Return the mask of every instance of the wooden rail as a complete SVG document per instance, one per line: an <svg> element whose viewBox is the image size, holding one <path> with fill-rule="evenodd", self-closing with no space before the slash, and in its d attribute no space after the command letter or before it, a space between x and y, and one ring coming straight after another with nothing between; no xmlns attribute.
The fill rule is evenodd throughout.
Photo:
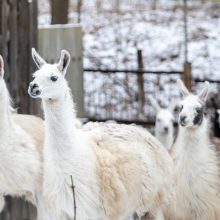
<svg viewBox="0 0 220 220"><path fill-rule="evenodd" d="M183 74L183 71L159 71L143 70L135 70L119 69L94 69L86 68L85 67L84 72L98 73L96 72L105 73L123 73L140 74L154 74L158 75L165 74L177 74L179 75Z"/></svg>
<svg viewBox="0 0 220 220"><path fill-rule="evenodd" d="M220 80L217 80L205 79L194 78L193 81L197 83L198 83L202 82L207 81L211 83L213 83L220 84Z"/></svg>

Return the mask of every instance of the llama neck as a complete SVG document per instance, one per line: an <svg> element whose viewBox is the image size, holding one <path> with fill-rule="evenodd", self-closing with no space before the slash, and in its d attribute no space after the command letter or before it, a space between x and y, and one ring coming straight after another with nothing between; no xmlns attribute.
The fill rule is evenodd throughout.
<svg viewBox="0 0 220 220"><path fill-rule="evenodd" d="M173 136L174 132L173 127L170 127L169 130L170 131L166 134L161 134L158 130L157 128L155 134L155 135L158 140L163 144L163 147L164 145L166 149L169 150L173 143Z"/></svg>
<svg viewBox="0 0 220 220"><path fill-rule="evenodd" d="M0 82L2 85L1 84L0 99L0 124L1 134L9 130L10 128L11 122L10 117L12 109L11 105L10 104L10 98L6 85L4 81L3 81L1 82Z"/></svg>
<svg viewBox="0 0 220 220"><path fill-rule="evenodd" d="M208 120L205 118L204 118L202 123L199 127L193 128L185 128L181 126L179 126L179 129L177 138L175 144L177 152L185 153L189 153L189 155L193 153L199 154L198 153L198 152L202 152L208 148L210 147L209 129Z"/></svg>
<svg viewBox="0 0 220 220"><path fill-rule="evenodd" d="M74 120L76 120L74 105L68 88L67 90L63 97L60 98L56 100L43 100L43 105L45 117L45 126L46 132L45 136L46 146L52 149L49 149L51 153L54 152L58 157L61 156L69 151L71 151L73 146L74 146L74 142L76 133L76 130Z"/></svg>

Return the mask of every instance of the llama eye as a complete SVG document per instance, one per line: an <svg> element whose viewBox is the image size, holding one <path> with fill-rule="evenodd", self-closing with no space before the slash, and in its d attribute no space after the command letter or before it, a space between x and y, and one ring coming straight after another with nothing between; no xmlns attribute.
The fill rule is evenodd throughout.
<svg viewBox="0 0 220 220"><path fill-rule="evenodd" d="M196 112L199 113L203 112L202 111L202 109L200 108L196 108Z"/></svg>
<svg viewBox="0 0 220 220"><path fill-rule="evenodd" d="M55 82L56 80L57 82L58 77L56 76L52 76L50 77L51 81Z"/></svg>

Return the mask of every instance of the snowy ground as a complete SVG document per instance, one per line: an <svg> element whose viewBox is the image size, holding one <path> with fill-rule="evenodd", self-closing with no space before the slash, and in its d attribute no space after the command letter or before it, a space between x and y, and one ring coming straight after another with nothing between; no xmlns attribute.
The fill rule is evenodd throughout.
<svg viewBox="0 0 220 220"><path fill-rule="evenodd" d="M122 9L120 13L115 13L111 10L111 4L106 4L112 1L103 0L103 9L98 13L93 0L85 0L82 10L82 23L84 34L84 66L93 68L97 67L122 68L137 68L136 55L137 47L143 50L145 68L153 70L181 70L184 59L183 11L181 1L174 1L170 0L158 2L157 10L152 10L150 3L143 3L143 7L138 1L123 1ZM205 77L209 77L220 80L220 23L220 3L215 3L207 1L204 5L198 1L189 1L189 60L193 65L193 75L201 78ZM39 5L41 14L39 17L39 24L50 23L49 9L48 2L41 0ZM70 22L76 22L76 13L69 11ZM126 6L124 3L131 2Z"/></svg>
<svg viewBox="0 0 220 220"><path fill-rule="evenodd" d="M155 11L152 8L151 1L146 1L142 0L136 1L122 0L120 13L116 13L112 8L112 1L106 0L102 0L102 5L100 10L98 10L93 0L84 0L84 4L82 9L81 22L84 34L84 68L98 68L137 69L137 59L136 57L137 49L141 49L143 53L144 63L145 70L183 70L184 57L183 10L182 1L172 0L160 0ZM220 5L219 1L206 1L202 4L200 0L195 1L189 1L189 14L188 18L189 40L188 48L189 60L192 64L193 72L193 77L213 79L220 80ZM124 74L110 75L91 74L85 73L85 97L87 110L90 115L95 115L101 117L112 117L128 119L143 119L154 113L147 103L142 114L139 114L137 96L138 89L136 85L137 77L132 75L126 76ZM167 106L171 100L178 98L179 94L176 86L175 81L178 76L164 77L159 77L152 75L145 75L145 94L154 94L163 105ZM50 23L50 19L47 1L41 0L39 4L40 9L39 24ZM70 23L76 22L77 15L72 4L69 15Z"/></svg>

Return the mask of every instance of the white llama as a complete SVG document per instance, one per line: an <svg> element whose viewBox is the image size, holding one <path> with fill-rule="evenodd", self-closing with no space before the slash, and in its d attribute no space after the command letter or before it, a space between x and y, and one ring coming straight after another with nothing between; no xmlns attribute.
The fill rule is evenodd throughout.
<svg viewBox="0 0 220 220"><path fill-rule="evenodd" d="M174 124L173 109L169 108L161 108L161 107L157 101L156 99L151 96L149 96L151 103L156 110L156 114L155 131L155 136L166 148L169 151L173 143L174 139Z"/></svg>
<svg viewBox="0 0 220 220"><path fill-rule="evenodd" d="M0 207L2 211L4 204L4 195L19 196L23 196L37 206L38 210L38 220L48 220L48 216L47 210L45 207L42 195L42 158L40 153L43 141L43 121L33 116L13 114L13 110L11 106L9 94L3 77L4 75L4 63L2 58L0 55L0 109L1 107L0 116L0 188Z"/></svg>
<svg viewBox="0 0 220 220"><path fill-rule="evenodd" d="M179 116L179 128L178 135L171 152L175 164L176 186L176 202L175 209L176 217L170 219L187 220L220 220L220 174L218 164L219 164L217 154L214 147L209 138L209 125L204 113L205 104L208 94L209 83L205 81L205 86L201 93L197 96L190 93L180 79L178 83L180 90L184 98L180 105L181 110Z"/></svg>
<svg viewBox="0 0 220 220"><path fill-rule="evenodd" d="M44 195L53 211L58 214L73 219L75 215L77 220L99 219L106 220L123 220L129 217L136 211L141 215L147 211L160 212L170 198L173 190L172 185L173 163L167 152L152 135L143 129L135 126L118 125L118 124L91 123L83 129L77 129L74 122L76 118L75 109L68 85L65 76L70 59L69 52L62 50L59 64L49 64L44 61L37 52L33 48L32 55L34 60L39 68L34 74L34 79L30 84L28 92L32 98L41 98L45 116L45 135L44 158L44 183L43 185ZM72 190L71 175L75 186L76 205L77 207L75 214Z"/></svg>

